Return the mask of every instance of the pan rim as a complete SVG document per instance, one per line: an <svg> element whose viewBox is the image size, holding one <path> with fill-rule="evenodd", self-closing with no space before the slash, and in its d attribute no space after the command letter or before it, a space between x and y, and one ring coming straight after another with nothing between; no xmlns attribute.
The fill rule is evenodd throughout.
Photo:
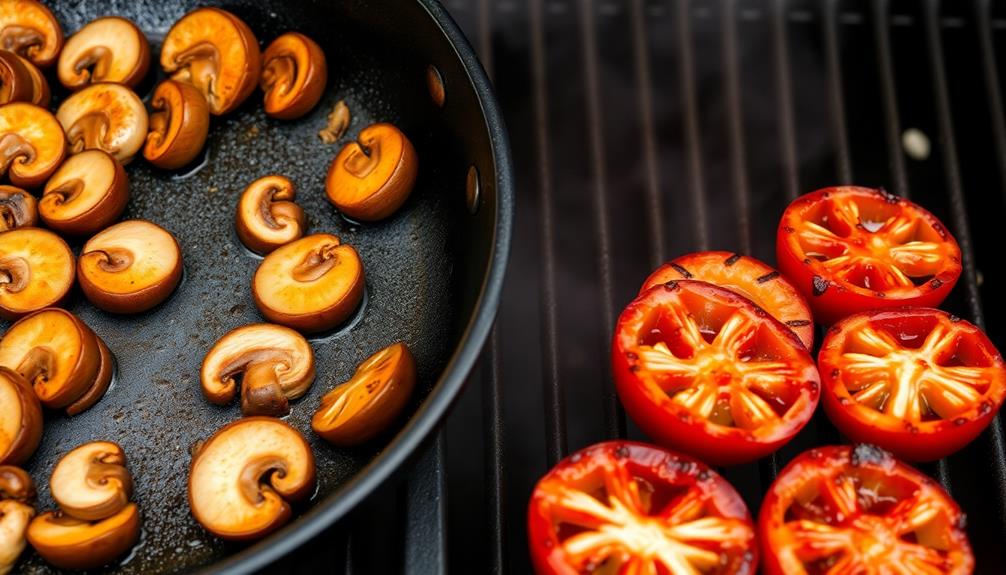
<svg viewBox="0 0 1006 575"><path fill-rule="evenodd" d="M265 538L213 564L197 568L200 573L248 573L264 568L303 545L342 518L391 477L421 446L442 421L447 411L459 394L486 342L496 317L510 249L514 195L511 151L503 117L488 77L470 43L444 7L436 0L416 0L450 43L475 91L489 137L496 183L495 227L488 266L474 310L456 348L440 377L418 410L380 453L353 477L292 522Z"/></svg>

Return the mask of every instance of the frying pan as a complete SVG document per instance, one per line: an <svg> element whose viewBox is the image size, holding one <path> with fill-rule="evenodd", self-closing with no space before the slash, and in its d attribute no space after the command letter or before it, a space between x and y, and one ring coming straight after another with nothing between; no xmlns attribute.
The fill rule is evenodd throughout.
<svg viewBox="0 0 1006 575"><path fill-rule="evenodd" d="M132 197L124 218L147 218L170 230L182 245L185 273L181 286L167 302L140 316L116 316L99 311L76 293L68 306L106 341L118 360L113 387L95 407L74 418L47 412L43 444L26 466L39 487L39 510L54 508L47 481L59 456L81 443L97 439L117 440L127 454L143 519L141 542L116 568L121 573L179 572L199 569L248 571L268 565L340 518L401 466L442 418L473 365L494 319L508 250L512 207L512 175L508 144L500 114L487 79L461 32L435 0L243 1L218 4L247 21L263 46L280 34L293 29L313 37L326 50L330 82L325 96L314 112L297 121L277 121L264 116L259 91L230 116L213 119L205 157L181 172L163 172L138 159L127 167ZM216 407L201 397L198 378L199 363L214 341L234 327L261 320L251 297L250 280L260 260L242 247L232 228L238 193L254 179L272 173L287 175L295 184L311 230L331 232L358 249L366 269L366 297L360 311L337 330L312 339L319 375L307 396L294 402L288 421L308 438L317 459L318 491L285 528L251 547L226 544L208 534L192 519L185 496L191 446L240 414L238 406ZM362 225L340 217L324 199L324 178L328 165L341 146L374 121L390 121L404 130L417 148L421 168L415 190L402 210L382 223ZM356 449L334 449L310 431L310 418L324 393L350 376L356 365L373 352L396 341L406 341L416 357L419 377L416 392L406 413L386 435ZM190 9L214 2L92 0L49 4L68 35L96 17L115 14L134 20L151 41L154 66L138 93L147 99L157 81L159 44L170 25ZM327 146L317 136L329 111L342 98L349 106L353 120L344 139ZM447 96L442 108L432 103L427 84L428 66L438 70ZM32 574L54 571L29 550L15 569Z"/></svg>

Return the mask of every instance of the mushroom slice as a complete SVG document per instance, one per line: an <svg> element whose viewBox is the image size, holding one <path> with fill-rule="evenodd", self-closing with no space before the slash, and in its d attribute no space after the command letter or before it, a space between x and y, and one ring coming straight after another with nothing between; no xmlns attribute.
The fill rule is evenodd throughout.
<svg viewBox="0 0 1006 575"><path fill-rule="evenodd" d="M229 12L216 8L198 8L188 13L175 23L167 34L162 45L160 61L165 71L172 79L191 84L201 91L208 102L210 111L215 115L223 115L235 109L251 94L257 84L260 71L261 56L257 40L249 27L240 18Z"/></svg>
<svg viewBox="0 0 1006 575"><path fill-rule="evenodd" d="M115 313L138 313L149 309L166 300L178 285L182 274L182 255L177 241L172 234L157 225L145 220L129 220L113 225L94 236L84 245L78 264L78 275L81 288L87 298L99 308Z"/></svg>
<svg viewBox="0 0 1006 575"><path fill-rule="evenodd" d="M0 341L0 364L17 372L31 385L40 402L46 407L56 409L66 407L79 399L94 383L100 367L100 353L97 337L85 324L68 311L56 308L49 308L30 315L13 324Z"/></svg>
<svg viewBox="0 0 1006 575"><path fill-rule="evenodd" d="M12 466L0 465L0 575L9 573L26 545L25 533L28 525L35 514L33 503L35 492L34 485L30 477L24 470Z"/></svg>
<svg viewBox="0 0 1006 575"><path fill-rule="evenodd" d="M236 328L217 341L204 358L200 375L203 393L213 403L224 405L233 400L238 378L242 387L242 412L246 415L285 415L289 410L288 400L299 398L307 392L315 377L315 368L312 348L305 338L294 330L277 325L260 323Z"/></svg>
<svg viewBox="0 0 1006 575"><path fill-rule="evenodd" d="M270 321L305 332L318 332L333 328L349 317L361 301L365 282L363 265L356 251L352 246L340 243L339 237L329 234L314 234L281 246L266 256L259 266L252 280L252 291L256 304L263 315Z"/></svg>
<svg viewBox="0 0 1006 575"><path fill-rule="evenodd" d="M5 50L0 50L0 105L12 102L31 102L35 92L34 80L26 65L24 60L12 52Z"/></svg>
<svg viewBox="0 0 1006 575"><path fill-rule="evenodd" d="M312 428L323 438L337 446L354 446L373 438L387 428L401 412L412 393L416 378L416 368L414 358L406 345L400 342L378 351L358 366L352 378L326 394L312 419Z"/></svg>
<svg viewBox="0 0 1006 575"><path fill-rule="evenodd" d="M381 123L369 126L361 132L357 142L351 142L345 145L330 165L326 180L326 192L330 202L346 215L364 221L375 221L388 217L404 203L412 191L418 172L418 158L414 148L404 133L391 124Z"/></svg>
<svg viewBox="0 0 1006 575"><path fill-rule="evenodd" d="M98 83L86 87L67 98L58 108L56 116L65 130L70 152L75 154L87 149L101 149L109 153L122 164L126 165L141 148L147 133L148 123L147 112L140 98L129 88L120 84L108 83Z"/></svg>
<svg viewBox="0 0 1006 575"><path fill-rule="evenodd" d="M327 80L327 66L324 52L318 44L305 35L295 32L288 32L278 37L268 46L263 55L263 67L260 82L261 88L265 92L264 101L266 114L281 119L295 119L308 113L322 97Z"/></svg>
<svg viewBox="0 0 1006 575"><path fill-rule="evenodd" d="M260 254L265 254L302 236L306 227L306 218L304 212L294 201L296 194L293 183L285 177L277 175L270 175L259 179L251 183L242 194L239 201L236 216L236 224L237 234L246 247Z"/></svg>
<svg viewBox="0 0 1006 575"><path fill-rule="evenodd" d="M149 119L149 128L143 153L144 157L153 164L164 169L174 169L184 166L194 160L203 148L208 134L209 124L209 109L203 94L193 86L172 80L165 80L158 85L152 96L151 105L154 110Z"/></svg>
<svg viewBox="0 0 1006 575"><path fill-rule="evenodd" d="M29 74L31 78L33 89L32 97L27 101L31 103L44 108L48 107L51 95L48 83L44 75L38 67L23 57L17 56Z"/></svg>
<svg viewBox="0 0 1006 575"><path fill-rule="evenodd" d="M97 521L113 516L126 507L132 495L133 487L132 478L126 466L126 457L122 447L111 441L94 441L80 446L65 454L54 467L50 480L50 489L53 499L64 513L80 520Z"/></svg>
<svg viewBox="0 0 1006 575"><path fill-rule="evenodd" d="M51 231L35 228L20 228L0 234L0 317L12 320L47 307L60 305L73 285L75 275L73 254L65 241Z"/></svg>
<svg viewBox="0 0 1006 575"><path fill-rule="evenodd" d="M38 212L37 203L34 196L19 188L12 186L0 185L0 232L8 231L24 227L31 227L36 225L38 218Z"/></svg>
<svg viewBox="0 0 1006 575"><path fill-rule="evenodd" d="M193 457L188 485L189 504L194 518L205 528L218 537L237 541L257 539L281 527L291 516L290 502L306 499L315 489L315 462L310 446L298 431L283 421L275 418L256 416L243 418L224 426L203 444Z"/></svg>
<svg viewBox="0 0 1006 575"><path fill-rule="evenodd" d="M100 400L108 390L115 373L115 358L103 340L96 335L100 358L99 369L94 382L76 401L66 407L65 411L68 416L73 416L87 410Z"/></svg>
<svg viewBox="0 0 1006 575"><path fill-rule="evenodd" d="M124 212L129 196L127 175L121 164L103 150L93 148L67 158L46 184L39 206L40 215L47 226L61 233L71 235L93 234L114 222Z"/></svg>
<svg viewBox="0 0 1006 575"><path fill-rule="evenodd" d="M140 532L140 516L136 503L129 503L117 513L105 519L93 522L75 518L58 511L49 511L32 520L27 531L27 539L41 557L54 566L63 569L92 569L106 565L133 547L138 539Z"/></svg>
<svg viewBox="0 0 1006 575"><path fill-rule="evenodd" d="M42 4L33 0L0 0L0 48L14 52L28 59L37 66L46 67L55 61L63 45L63 32L58 22L50 10Z"/></svg>
<svg viewBox="0 0 1006 575"><path fill-rule="evenodd" d="M142 31L131 21L120 17L112 16L99 18L85 25L67 40L59 56L57 71L60 82L69 89L77 89L91 83L106 82L119 83L133 88L146 76L150 63L150 53L148 41Z"/></svg>
<svg viewBox="0 0 1006 575"><path fill-rule="evenodd" d="M0 176L6 173L15 186L33 188L44 182L56 169L65 157L66 151L66 139L61 125L48 110L32 104L20 102L0 106Z"/></svg>
<svg viewBox="0 0 1006 575"><path fill-rule="evenodd" d="M0 366L0 464L20 464L31 456L39 444L42 434L42 413L38 400L28 383L17 373L9 368ZM6 492L4 476L0 473L0 495Z"/></svg>

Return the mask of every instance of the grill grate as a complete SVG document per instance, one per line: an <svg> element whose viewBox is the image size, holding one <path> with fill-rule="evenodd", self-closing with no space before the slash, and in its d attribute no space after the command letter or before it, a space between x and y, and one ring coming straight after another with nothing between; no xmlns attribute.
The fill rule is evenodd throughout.
<svg viewBox="0 0 1006 575"><path fill-rule="evenodd" d="M292 572L345 563L347 573L530 572L524 528L527 499L537 477L566 452L609 437L644 438L625 418L612 388L607 358L614 318L648 272L666 257L698 249L730 249L774 261L774 228L784 205L799 194L836 182L882 185L929 208L952 227L964 254L965 275L944 307L984 327L1000 349L1006 349L1006 279L995 274L1006 206L1006 130L1000 81L1006 57L1006 7L989 1L811 0L447 0L447 4L486 62L507 116L517 167L518 206L511 266L497 328L469 388L404 485L388 486L346 521L284 563ZM962 452L923 469L952 491L966 512L980 572L1002 572L1006 563L1006 442L999 417L987 432ZM781 465L809 446L842 440L820 413L790 445L763 462L722 470L757 514L760 496ZM918 129L932 140L931 154L917 159L904 154L903 129Z"/></svg>

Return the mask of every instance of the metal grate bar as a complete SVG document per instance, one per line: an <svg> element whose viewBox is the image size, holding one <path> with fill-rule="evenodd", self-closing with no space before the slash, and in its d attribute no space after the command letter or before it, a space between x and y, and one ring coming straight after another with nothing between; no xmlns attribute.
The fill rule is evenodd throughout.
<svg viewBox="0 0 1006 575"><path fill-rule="evenodd" d="M786 196L791 200L799 196L799 178L796 154L796 139L789 67L789 56L788 37L786 29L786 7L785 0L773 0L771 23L772 27L777 89L779 130L781 138L781 157L783 165L783 177Z"/></svg>
<svg viewBox="0 0 1006 575"><path fill-rule="evenodd" d="M981 53L981 59L984 75L991 116L991 126L996 155L996 159L1000 177L1001 191L1006 195L1006 120L1003 108L1000 81L995 59L990 21L990 9L989 0L975 0L975 20L978 27Z"/></svg>
<svg viewBox="0 0 1006 575"><path fill-rule="evenodd" d="M740 245L741 252L751 255L752 251L752 241L749 214L749 185L740 92L740 77L737 48L737 0L727 0L722 23L723 46L726 74L726 90L727 114L729 126L729 150L731 169L731 181L734 191L737 210Z"/></svg>
<svg viewBox="0 0 1006 575"><path fill-rule="evenodd" d="M698 121L698 107L697 103L691 34L689 0L677 0L676 11L678 30L681 82L681 95L685 110L685 140L687 152L689 186L696 229L697 250L709 250L709 245L706 215L706 197L701 152L702 145Z"/></svg>
<svg viewBox="0 0 1006 575"><path fill-rule="evenodd" d="M447 573L447 548L446 493L444 457L445 432L442 428L436 434L427 451L419 460L409 475L407 487L404 574L409 575L426 575Z"/></svg>
<svg viewBox="0 0 1006 575"><path fill-rule="evenodd" d="M542 233L542 312L545 343L543 353L546 437L546 450L548 465L552 466L564 456L567 450L567 435L563 394L559 375L557 349L557 307L555 281L554 222L552 214L552 190L550 158L550 138L548 128L548 104L544 30L542 18L543 0L531 0L531 11L529 20L531 37L535 128L538 161L539 209L539 220Z"/></svg>
<svg viewBox="0 0 1006 575"><path fill-rule="evenodd" d="M889 162L894 193L904 197L909 197L906 171L900 141L901 128L897 104L896 91L890 45L888 0L877 0L872 2L873 12L872 22L879 66L878 71L882 94L882 101L885 120L885 135L889 152Z"/></svg>
<svg viewBox="0 0 1006 575"><path fill-rule="evenodd" d="M497 332L495 327L490 334L488 361L488 376L483 378L483 398L486 423L485 445L487 454L485 465L485 471L487 482L487 500L491 574L501 574L506 571L505 539L506 529L504 508L505 492L503 477L504 445L504 426L502 414L501 382L501 370Z"/></svg>
<svg viewBox="0 0 1006 575"><path fill-rule="evenodd" d="M825 64L828 82L829 99L832 123L832 131L836 152L836 174L840 184L853 184L853 177L845 116L845 107L842 76L838 34L838 6L839 0L827 0L823 8L823 34L825 41Z"/></svg>
<svg viewBox="0 0 1006 575"><path fill-rule="evenodd" d="M587 106L593 187L594 213L598 242L603 330L604 338L610 337L614 330L614 304L611 256L610 224L608 218L606 181L607 175L604 151L604 138L602 124L601 101L593 0L580 0L580 25ZM626 436L625 414L614 390L607 353L600 353L603 363L602 372L603 402L606 433L609 438L617 438ZM603 339L603 350L607 347L608 341Z"/></svg>

